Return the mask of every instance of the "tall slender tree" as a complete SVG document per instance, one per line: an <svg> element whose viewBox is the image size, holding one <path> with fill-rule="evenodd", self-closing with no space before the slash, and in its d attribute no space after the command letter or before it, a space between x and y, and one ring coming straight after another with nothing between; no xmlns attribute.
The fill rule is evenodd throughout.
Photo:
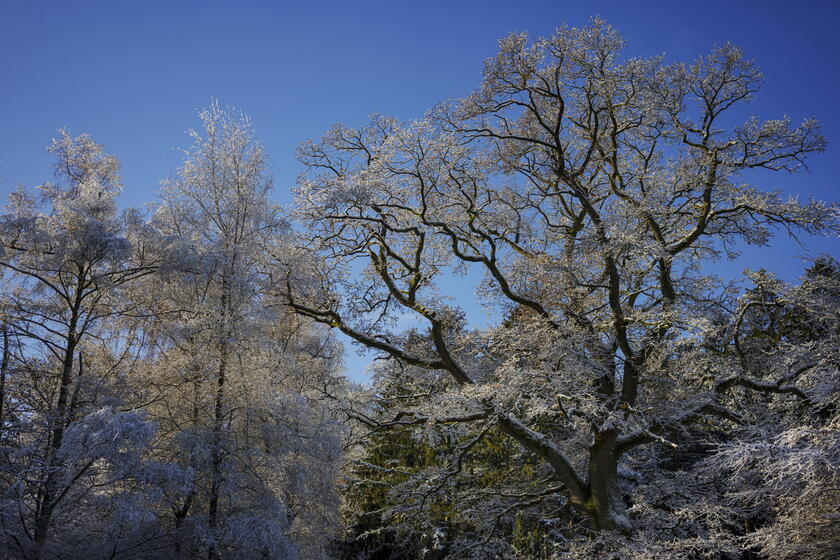
<svg viewBox="0 0 840 560"><path fill-rule="evenodd" d="M335 346L324 334L292 315L265 291L264 253L281 248L289 227L278 206L269 200L271 184L265 173L265 157L246 116L215 104L200 113L202 130L191 133L194 141L176 178L165 183L153 220L155 227L182 249L182 262L164 274L157 305L166 337L164 359L178 376L189 381L188 393L174 392L169 415L164 413L160 421L171 428L195 472L194 485L174 511L177 525L191 524L199 546L209 558L248 557L258 551L273 557L321 557L330 531L316 531L314 526L334 524L334 513L317 502L336 500L335 470L340 452L338 426L328 409L319 404L312 389L320 384L334 385ZM319 491L317 500L309 493Z"/></svg>
<svg viewBox="0 0 840 560"><path fill-rule="evenodd" d="M98 451L67 447L65 440L71 432L77 438L86 413L98 414L97 407L104 404L94 388L102 372L87 372L86 353L91 351L98 329L127 310L121 295L127 285L154 271L154 265L130 214L121 217L115 201L120 189L117 160L86 135L73 137L63 130L50 146L50 153L56 157L56 182L39 186L45 207L41 208L33 196L22 189L12 194L9 207L0 221L0 264L6 277L5 312L3 332L3 384L7 383L12 353L11 338L18 342L16 365L19 391L26 384L26 394L17 394L18 406L22 408L15 427L18 449L6 459L3 484L16 503L6 502L2 518L4 537L23 554L45 558L52 553L44 547L56 533L53 524L57 510L73 511L69 501L77 487L90 480L97 466Z"/></svg>

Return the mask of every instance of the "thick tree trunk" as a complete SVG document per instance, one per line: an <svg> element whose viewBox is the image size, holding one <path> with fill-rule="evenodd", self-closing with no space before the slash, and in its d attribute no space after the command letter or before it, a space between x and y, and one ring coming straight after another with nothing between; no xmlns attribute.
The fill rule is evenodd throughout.
<svg viewBox="0 0 840 560"><path fill-rule="evenodd" d="M617 469L619 454L616 446L618 435L617 430L608 430L600 432L590 448L586 479L580 476L558 448L545 435L531 430L510 414L499 418L499 426L501 430L516 440L524 447L538 454L554 468L554 478L565 487L565 492L577 513L586 519L592 530L630 532L632 528L627 512L627 507L619 489Z"/></svg>
<svg viewBox="0 0 840 560"><path fill-rule="evenodd" d="M617 430L608 430L598 434L593 444L590 448L590 455L588 465L588 486L589 494L586 504L587 511L596 530L631 532L632 526L627 513L627 507L619 488L617 471L618 457L616 450Z"/></svg>

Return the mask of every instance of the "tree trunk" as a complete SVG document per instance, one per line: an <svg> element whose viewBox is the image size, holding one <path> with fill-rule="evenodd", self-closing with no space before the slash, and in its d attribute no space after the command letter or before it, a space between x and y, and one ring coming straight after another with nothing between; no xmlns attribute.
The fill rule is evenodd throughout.
<svg viewBox="0 0 840 560"><path fill-rule="evenodd" d="M62 363L62 369L56 408L50 420L52 424L48 445L45 474L43 485L36 500L36 508L33 539L35 544L36 557L40 558L44 542L47 537L53 511L56 505L54 500L58 489L54 471L57 452L61 446L65 429L69 393L77 339L75 331L77 318L75 314L70 323L71 329L67 338L67 345Z"/></svg>
<svg viewBox="0 0 840 560"><path fill-rule="evenodd" d="M619 454L616 448L618 434L617 430L606 430L599 433L590 449L586 479L580 476L558 448L544 435L532 431L514 417L507 415L499 418L499 428L516 440L524 447L540 455L554 470L554 478L562 484L572 506L586 520L592 530L630 532L632 528L627 512L627 507L619 490L617 470Z"/></svg>
<svg viewBox="0 0 840 560"><path fill-rule="evenodd" d="M211 473L211 485L208 500L208 526L212 540L208 549L208 559L213 560L220 558L215 541L217 536L219 496L222 480L222 468L223 456L221 448L223 436L224 394L224 387L227 370L229 337L227 315L228 300L227 289L227 284L223 279L221 303L222 308L221 333L219 348L219 366L216 391L213 424L212 458Z"/></svg>
<svg viewBox="0 0 840 560"><path fill-rule="evenodd" d="M220 365L217 380L217 386L215 402L213 438L212 443L211 485L208 500L208 525L211 536L214 540L208 550L208 558L212 560L219 558L217 549L215 545L216 531L218 523L218 514L219 494L222 481L222 475L221 470L223 458L221 447L222 441L223 419L224 389L227 361L227 346L224 342L221 347Z"/></svg>
<svg viewBox="0 0 840 560"><path fill-rule="evenodd" d="M617 471L618 457L616 450L616 442L618 435L617 430L609 430L599 433L590 449L590 455L588 465L588 484L589 494L586 504L586 508L595 530L630 532L633 527L627 514L627 507L619 488Z"/></svg>
<svg viewBox="0 0 840 560"><path fill-rule="evenodd" d="M44 482L36 498L36 509L33 535L36 557L41 558L43 546L48 534L53 511L56 505L57 486L59 474L56 463L56 455L62 444L68 415L68 403L75 352L81 335L77 331L79 323L84 290L82 283L82 274L80 270L74 303L70 310L70 319L67 325L66 345L63 358L56 407L48 422L52 423L48 444Z"/></svg>

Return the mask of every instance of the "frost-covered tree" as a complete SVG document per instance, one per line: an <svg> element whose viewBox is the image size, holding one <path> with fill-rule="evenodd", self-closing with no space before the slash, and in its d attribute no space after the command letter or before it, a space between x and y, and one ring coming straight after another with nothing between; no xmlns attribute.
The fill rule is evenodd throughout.
<svg viewBox="0 0 840 560"><path fill-rule="evenodd" d="M765 378L776 379L793 394L812 403L813 407L795 406L796 400L764 398L751 411L760 422L753 422L716 447L715 453L697 465L696 472L721 488L725 503L752 526L742 542L765 557L784 559L810 559L831 558L840 553L840 518L836 511L840 498L838 482L840 478L840 401L840 381L837 350L840 339L840 267L830 259L819 259L806 273L799 286L789 287L766 274L756 275L756 286L743 301L738 317L743 319L737 335L740 358L745 367Z"/></svg>
<svg viewBox="0 0 840 560"><path fill-rule="evenodd" d="M767 245L773 230L837 235L838 207L814 201L803 204L749 183L769 171L796 172L804 169L805 158L826 146L814 119L793 126L787 119L763 121L738 111L759 89L762 74L736 47L725 44L691 64L667 64L661 59L622 59L622 37L603 21L579 29L562 27L552 36L531 42L523 33L503 38L498 55L486 61L482 86L464 99L436 107L425 119L404 125L383 116L358 129L335 125L320 141L302 145L299 156L310 169L297 186L297 216L308 228L300 243L321 256L289 268L283 294L296 312L332 327L394 362L408 399L386 417L364 418L376 431L413 425L420 434L457 443L444 466L432 469L395 488L405 507L423 508L432 494L459 495L472 521L484 524L480 536L462 540L460 553L486 559L514 554L492 539L499 524L512 524L515 512L546 506L552 511L571 509L571 525L563 534L643 535L650 507L672 518L662 538L683 537L695 530L717 535L733 534L719 503L683 515L692 518L683 526L678 496L647 497L635 491L649 482L647 469L661 468L666 450L682 473L695 460L693 430L704 429L727 434L765 421L759 412L769 402L813 415L834 396L810 383L811 375L836 380L836 348L802 346L771 363L741 335L750 310L766 304L742 300L709 271L710 260L735 257L738 244ZM522 453L539 460L531 480L478 494L458 494L469 455L496 429L517 443ZM514 319L486 331L468 329L444 273L472 266L485 271L481 293L487 306ZM401 331L408 315L426 326ZM708 546L726 549L724 538Z"/></svg>
<svg viewBox="0 0 840 560"><path fill-rule="evenodd" d="M107 494L116 500L139 472L140 459L152 429L140 413L119 409L124 402L119 383L130 368L130 358L136 348L131 336L117 326L122 315L131 309L122 296L127 286L155 270L137 214L117 212L115 199L120 190L117 160L86 135L73 137L63 130L49 147L56 160L56 182L39 186L42 202L23 189L14 192L0 222L0 266L3 272L3 328L2 417L2 505L0 511L0 546L19 557L50 558L62 550L70 555L74 544L90 539L92 534L116 523L115 518L83 507ZM81 518L108 518L83 526ZM102 338L105 330L116 335L107 342Z"/></svg>
<svg viewBox="0 0 840 560"><path fill-rule="evenodd" d="M265 157L246 116L215 104L200 113L202 129L190 133L194 141L178 174L164 185L152 222L172 248L172 258L146 291L147 307L156 314L160 353L156 361L160 382L175 388L148 409L167 435L160 455L193 473L188 492L167 496L170 522L176 534L175 553L188 557L197 554L211 558L252 558L256 553L271 558L322 558L336 522L337 498L336 471L341 450L340 428L333 413L318 398L318 387L335 387L334 369L339 357L335 343L311 323L293 315L262 289L269 274L263 257L270 252L280 254L289 228L278 206L269 199L271 184L265 173Z"/></svg>

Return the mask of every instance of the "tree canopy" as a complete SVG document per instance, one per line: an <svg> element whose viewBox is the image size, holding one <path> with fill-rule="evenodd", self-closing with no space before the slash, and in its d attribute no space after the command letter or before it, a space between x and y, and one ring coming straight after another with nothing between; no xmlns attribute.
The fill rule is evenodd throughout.
<svg viewBox="0 0 840 560"><path fill-rule="evenodd" d="M624 56L621 34L598 18L582 29L562 26L549 38L509 34L486 62L480 88L462 99L440 103L412 123L377 114L361 127L338 125L298 149L303 165L292 209L274 203L265 154L247 115L214 102L201 113L179 166L146 211L119 208L119 162L88 136L61 131L51 145L56 182L13 192L0 218L0 344L0 549L5 557L32 559L86 558L469 559L824 559L840 555L840 409L840 265L828 255L810 262L797 283L786 283L766 270L746 271L743 279L722 278L718 265L752 246L771 245L774 233L838 236L840 209L835 203L790 199L765 186L779 174L805 172L808 158L827 148L817 121L761 120L744 109L763 84L757 65L732 44L720 46L689 64ZM342 377L342 348L334 330L372 353L370 385L357 386ZM473 270L484 274L475 295L496 321L482 326L470 321L457 278Z"/></svg>

